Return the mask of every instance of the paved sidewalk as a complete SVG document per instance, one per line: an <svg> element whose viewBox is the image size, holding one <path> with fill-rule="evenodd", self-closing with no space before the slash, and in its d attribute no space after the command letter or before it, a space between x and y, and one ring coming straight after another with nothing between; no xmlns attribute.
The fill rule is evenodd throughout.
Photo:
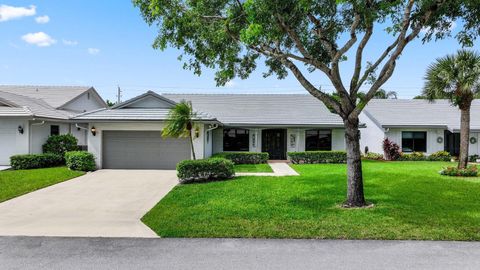
<svg viewBox="0 0 480 270"><path fill-rule="evenodd" d="M158 237L153 231L141 222L140 218L149 210L178 183L175 170L100 170L95 172L18 197L0 204L0 235L53 236L121 237Z"/></svg>
<svg viewBox="0 0 480 270"><path fill-rule="evenodd" d="M236 173L237 176L298 176L299 174L294 170L285 162L271 162L267 163L269 164L273 171L273 173Z"/></svg>
<svg viewBox="0 0 480 270"><path fill-rule="evenodd" d="M166 269L170 270L183 269L227 269L231 270L258 269L264 270L341 269L366 269L370 270L399 269L423 269L427 270L458 269L480 269L480 242L412 241L359 241L337 240L276 240L254 239L152 239L72 238L26 237L0 237L0 260L2 269L152 269Z"/></svg>

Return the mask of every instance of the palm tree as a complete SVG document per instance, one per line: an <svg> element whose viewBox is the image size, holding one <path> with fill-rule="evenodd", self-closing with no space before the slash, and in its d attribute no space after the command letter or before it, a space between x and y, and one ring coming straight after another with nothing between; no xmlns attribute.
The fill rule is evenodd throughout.
<svg viewBox="0 0 480 270"><path fill-rule="evenodd" d="M423 90L423 94L428 100L432 101L439 98L447 98L453 106L458 106L461 112L460 133L460 152L458 168L463 169L468 165L468 153L470 130L470 109L472 101L480 94L480 56L477 52L465 50L460 50L454 55L450 55L437 59L428 69L425 78L426 82Z"/></svg>
<svg viewBox="0 0 480 270"><path fill-rule="evenodd" d="M374 98L377 99L397 99L398 97L398 96L397 92L393 91L387 91L383 89L379 89L375 94Z"/></svg>
<svg viewBox="0 0 480 270"><path fill-rule="evenodd" d="M188 137L190 141L192 156L195 161L196 158L194 149L192 131L194 127L194 123L193 119L196 118L196 113L193 111L191 103L183 100L170 109L166 125L162 131L162 135L166 137L182 138Z"/></svg>

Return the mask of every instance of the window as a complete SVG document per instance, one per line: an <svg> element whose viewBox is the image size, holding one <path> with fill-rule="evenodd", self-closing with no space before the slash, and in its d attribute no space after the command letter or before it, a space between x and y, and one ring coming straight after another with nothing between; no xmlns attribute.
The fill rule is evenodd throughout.
<svg viewBox="0 0 480 270"><path fill-rule="evenodd" d="M223 138L223 150L226 151L248 151L249 149L249 130L245 129L224 129Z"/></svg>
<svg viewBox="0 0 480 270"><path fill-rule="evenodd" d="M59 135L59 126L57 125L51 125L50 128L50 134L51 136L55 135Z"/></svg>
<svg viewBox="0 0 480 270"><path fill-rule="evenodd" d="M427 148L427 139L426 132L402 132L402 151L405 152L426 152Z"/></svg>
<svg viewBox="0 0 480 270"><path fill-rule="evenodd" d="M331 130L320 130L314 129L316 130L306 130L305 137L305 150L308 151L318 151L322 150L326 151L330 151L332 147L332 143Z"/></svg>

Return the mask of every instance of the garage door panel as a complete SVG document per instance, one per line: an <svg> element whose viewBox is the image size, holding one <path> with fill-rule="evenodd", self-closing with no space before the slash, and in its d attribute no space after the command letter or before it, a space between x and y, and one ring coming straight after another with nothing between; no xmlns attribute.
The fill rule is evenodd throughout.
<svg viewBox="0 0 480 270"><path fill-rule="evenodd" d="M182 160L190 158L190 148L188 139L163 138L159 131L103 131L103 168L118 169L175 169L177 163Z"/></svg>

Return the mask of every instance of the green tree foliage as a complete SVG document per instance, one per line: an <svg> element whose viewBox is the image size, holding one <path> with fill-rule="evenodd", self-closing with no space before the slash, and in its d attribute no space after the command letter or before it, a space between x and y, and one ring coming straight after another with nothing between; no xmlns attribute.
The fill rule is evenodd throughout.
<svg viewBox="0 0 480 270"><path fill-rule="evenodd" d="M193 111L191 103L183 100L181 102L177 103L174 107L170 109L166 125L162 132L163 136L167 137L182 138L180 137L189 138L192 152L193 159L195 160L196 158L194 149L192 131L194 127L194 120L196 117L196 113Z"/></svg>
<svg viewBox="0 0 480 270"><path fill-rule="evenodd" d="M467 168L468 160L469 136L470 132L470 110L472 101L480 94L480 54L473 51L461 50L454 55L450 55L437 59L428 69L425 77L426 83L424 87L423 94L426 98L432 101L439 98L447 98L453 105L458 107L461 111L460 132L460 152L458 169L463 169Z"/></svg>
<svg viewBox="0 0 480 270"><path fill-rule="evenodd" d="M426 32L422 37L424 42L451 36L452 22L462 20L461 29L455 37L464 45L471 45L480 31L480 7L477 0L398 0L394 1L374 0L188 0L133 0L147 23L158 27L158 35L153 44L154 48L163 50L170 46L182 50L180 59L184 61L184 66L200 76L203 68L216 69L215 78L218 85L223 85L234 78L247 78L257 67L258 61L263 61L266 66L265 76L275 75L279 79L285 78L288 73L292 74L304 88L342 118L345 125L348 177L346 206L365 206L359 142L360 137L358 116L369 101L392 75L400 56L411 41L418 37L423 28ZM364 57L364 50L374 33L385 30L390 34L391 40L385 39L384 50L369 58ZM333 97L316 86L317 82L312 81L308 73L320 73L331 81L339 98ZM345 61L352 61L354 68L348 81L341 78L341 64ZM354 57L347 59L346 54L352 50ZM360 94L360 88L367 89L364 95Z"/></svg>

